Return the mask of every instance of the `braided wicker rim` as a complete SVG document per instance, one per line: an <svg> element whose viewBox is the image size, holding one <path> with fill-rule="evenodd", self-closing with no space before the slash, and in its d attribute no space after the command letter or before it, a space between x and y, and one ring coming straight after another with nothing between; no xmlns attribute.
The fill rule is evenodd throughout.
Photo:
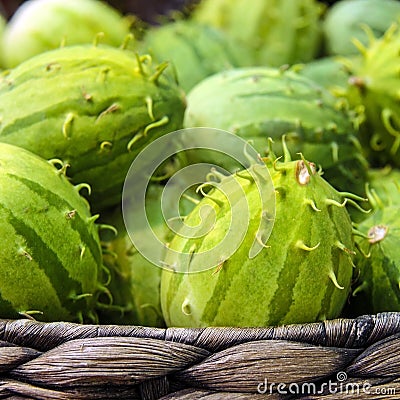
<svg viewBox="0 0 400 400"><path fill-rule="evenodd" d="M25 399L234 399L377 399L400 398L400 313L384 313L349 319L338 319L317 323L265 328L208 328L196 329L174 328L163 329L136 326L104 325L83 325L68 323L41 323L27 319L15 320L0 320L0 398Z"/></svg>

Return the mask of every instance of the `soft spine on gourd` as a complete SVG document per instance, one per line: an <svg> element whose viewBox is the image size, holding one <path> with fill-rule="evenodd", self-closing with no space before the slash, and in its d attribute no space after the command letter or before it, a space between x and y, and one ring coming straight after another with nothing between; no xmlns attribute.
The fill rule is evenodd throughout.
<svg viewBox="0 0 400 400"><path fill-rule="evenodd" d="M127 50L98 45L76 45L46 52L24 62L14 69L4 73L0 82L0 141L21 146L47 159L56 158L70 165L68 173L73 183L87 182L92 188L91 203L94 211L99 211L120 201L124 179L131 163L138 153L151 141L166 133L181 128L186 101L182 90L165 70L169 64L163 63L153 67L150 56L135 54Z"/></svg>
<svg viewBox="0 0 400 400"><path fill-rule="evenodd" d="M352 224L346 207L347 203L356 205L357 196L337 191L319 175L314 165L303 158L292 162L286 148L284 162L272 156L265 160L272 179L273 188L266 182L260 182L260 191L275 190L276 196L275 218L262 208L256 184L247 170L223 177L218 186L209 192L185 219L185 223L191 227L198 226L211 213L215 213L215 224L211 232L196 239L186 238L178 233L171 241L165 259L161 285L161 301L164 317L168 326L194 327L211 326L261 326L294 323L304 323L338 317L349 295L354 266L352 260L354 253L352 234ZM222 258L216 267L197 273L196 254L211 249L229 229L232 212L225 195L219 190L232 184L233 180L240 184L245 193L250 215L249 225L242 243L229 259ZM255 239L262 244L262 251L250 260L248 253ZM190 263L183 269L189 273L180 273L181 252L191 254ZM269 239L264 243L264 231L258 227L267 225L274 223ZM260 167L254 164L254 173ZM257 224L261 217L263 223Z"/></svg>

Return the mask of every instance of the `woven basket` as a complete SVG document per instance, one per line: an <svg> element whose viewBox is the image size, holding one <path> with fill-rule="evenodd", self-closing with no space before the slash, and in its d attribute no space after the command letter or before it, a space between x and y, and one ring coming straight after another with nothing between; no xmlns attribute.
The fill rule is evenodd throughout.
<svg viewBox="0 0 400 400"><path fill-rule="evenodd" d="M339 319L317 323L266 328L210 328L198 329L170 328L166 329L115 325L83 325L67 323L41 323L27 319L15 320L0 320L0 399L208 399L396 399L400 399L400 313L384 313L349 319Z"/></svg>

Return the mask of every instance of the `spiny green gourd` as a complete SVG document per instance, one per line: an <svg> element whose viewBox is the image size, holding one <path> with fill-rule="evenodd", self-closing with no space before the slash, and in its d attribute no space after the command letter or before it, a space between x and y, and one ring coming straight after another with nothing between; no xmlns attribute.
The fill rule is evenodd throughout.
<svg viewBox="0 0 400 400"><path fill-rule="evenodd" d="M101 43L119 47L130 33L130 27L131 23L127 17L123 17L117 10L105 2L94 0L29 0L20 5L7 24L5 30L3 38L3 49L4 65L8 68L13 68L22 62L35 55L65 45L70 45L86 43L92 43L97 35L101 36Z"/></svg>
<svg viewBox="0 0 400 400"><path fill-rule="evenodd" d="M399 221L400 207L400 189L398 180L392 180L390 174L383 179L386 183L386 191L380 184L375 187L372 182L368 195L372 209L371 215L356 225L355 241L359 250L355 262L357 269L357 278L349 306L349 310L354 314L373 314L388 311L400 311L400 225Z"/></svg>
<svg viewBox="0 0 400 400"><path fill-rule="evenodd" d="M87 182L93 190L90 199L94 211L117 204L120 200L124 180L132 160L149 142L166 133L181 128L186 103L183 91L165 70L167 64L152 65L151 58L146 55L136 55L129 51L106 46L76 45L46 52L31 58L2 76L0 83L0 141L21 146L47 159L57 158L70 165L67 172L73 183Z"/></svg>
<svg viewBox="0 0 400 400"><path fill-rule="evenodd" d="M154 59L161 61L170 61L175 69L177 79L181 87L187 92L196 84L208 76L214 73L242 65L247 61L246 48L217 28L208 25L186 20L177 20L158 26L151 26L145 33L144 37L138 47L144 52L151 54Z"/></svg>
<svg viewBox="0 0 400 400"><path fill-rule="evenodd" d="M364 108L365 112L365 121L360 127L360 140L368 151L367 155L373 167L383 167L388 163L400 167L400 105L398 100L400 87L400 79L398 71L400 44L400 30L398 24L393 24L381 38L375 38L371 31L368 46L363 46L360 42L356 42L361 53L362 58L360 62L354 63L348 59L347 67L350 72L349 84L345 94L352 106Z"/></svg>
<svg viewBox="0 0 400 400"><path fill-rule="evenodd" d="M92 216L87 202L78 192L87 185L73 186L65 176L65 167L60 160L47 161L19 147L0 143L0 235L2 241L0 255L0 318L17 318L23 315L32 315L36 319L46 321L96 321L96 304L101 293L107 292L101 282L104 277L103 271L101 247L98 234L99 226L95 222L98 215Z"/></svg>
<svg viewBox="0 0 400 400"><path fill-rule="evenodd" d="M396 0L343 0L337 2L327 9L322 21L322 25L324 37L324 52L328 55L340 55L345 56L358 54L357 48L354 44L354 38L365 45L368 45L368 36L363 27L367 26L371 29L376 37L382 36L392 23L396 21L400 16L400 3Z"/></svg>
<svg viewBox="0 0 400 400"><path fill-rule="evenodd" d="M205 227L200 224L212 216L214 222L209 233L193 238L186 238L182 230L171 241L165 259L166 269L162 272L161 301L164 317L168 326L192 327L215 326L260 326L310 322L338 317L348 297L354 267L352 260L354 249L352 237L352 224L345 206L346 202L354 202L351 195L337 191L316 171L315 165L302 158L291 162L289 153L285 150L285 160L281 161L273 157L264 160L273 181L264 180L258 170L263 167L257 163L245 170L222 178L220 183L208 193L186 218L185 222L188 227L200 226L198 233ZM248 207L249 223L243 241L231 257L225 259L222 253L213 268L197 273L201 256L212 250L230 228L235 208L244 213L246 202ZM260 199L260 193L271 193L271 189L276 192L275 215ZM241 186L245 197L227 199L226 194L235 185ZM255 243L262 249L252 258L248 257ZM265 230L268 226L273 229L268 239Z"/></svg>
<svg viewBox="0 0 400 400"><path fill-rule="evenodd" d="M292 154L302 152L304 156L321 166L328 181L339 190L350 190L362 195L364 191L365 176L368 165L357 137L358 116L342 101L310 79L299 74L294 67L288 70L268 67L248 67L234 69L216 74L202 81L188 93L184 122L185 128L201 126L220 128L237 135L246 140L250 140L255 149L264 155L268 145L267 137L271 137L279 143L282 136L286 134L286 142ZM208 162L209 152L197 151L188 155L202 161L203 156ZM220 165L232 171L231 161L218 158ZM276 152L283 154L281 149Z"/></svg>
<svg viewBox="0 0 400 400"><path fill-rule="evenodd" d="M284 64L291 64L310 61L316 57L320 50L322 35L321 20L325 7L321 2L313 0L253 0L250 7L248 0L202 0L192 14L192 19L204 23L209 24L223 30L230 36L249 49L250 55L246 65L266 65L279 67Z"/></svg>

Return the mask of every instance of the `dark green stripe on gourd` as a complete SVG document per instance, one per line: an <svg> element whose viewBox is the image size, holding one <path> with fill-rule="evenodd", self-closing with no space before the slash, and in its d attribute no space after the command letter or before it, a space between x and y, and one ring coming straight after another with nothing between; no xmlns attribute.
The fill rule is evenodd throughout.
<svg viewBox="0 0 400 400"><path fill-rule="evenodd" d="M17 318L19 312L41 312L35 318L46 321L57 320L79 321L96 320L95 309L97 298L103 290L100 280L103 280L101 250L97 226L94 222L97 217L92 217L87 202L79 193L80 186L73 187L60 169L36 155L16 146L0 143L0 183L2 189L0 193L0 234L2 238L2 250L0 254L0 317L5 318Z"/></svg>
<svg viewBox="0 0 400 400"><path fill-rule="evenodd" d="M250 210L250 220L246 235L235 253L215 267L202 272L184 273L164 270L162 274L161 299L164 317L168 326L259 326L309 322L338 317L348 297L353 272L352 255L353 251L352 226L347 210L344 206L346 194L339 193L319 175L315 173L315 166L309 165L311 173L308 183L300 182L298 173L306 168L305 160L290 161L267 163L276 193L276 212L272 232L263 249L255 258L250 259L248 253L258 231L259 216L262 212L257 186L247 171L221 180L221 185L228 185L233 179L243 187ZM188 267L190 272L196 260L196 254L212 248L223 238L225 230L229 229L232 212L224 195L218 189L208 192L206 196L185 220L187 225L196 226L200 221L199 209L206 205L211 206L217 216L211 233L193 240L176 234L168 247L178 253L168 252L164 263L173 270L181 261L179 251L193 254ZM260 190L272 190L263 181Z"/></svg>
<svg viewBox="0 0 400 400"><path fill-rule="evenodd" d="M87 182L93 188L90 200L96 210L120 202L123 182L129 166L138 152L151 141L165 133L181 128L185 103L183 93L174 80L163 71L166 65L153 66L147 56L136 56L131 52L104 46L80 45L50 51L29 59L4 75L0 83L0 114L2 121L0 129L0 141L21 146L45 158L57 158L70 165L68 173L74 183Z"/></svg>
<svg viewBox="0 0 400 400"><path fill-rule="evenodd" d="M247 65L248 61L247 50L233 39L218 29L208 25L186 20L178 20L158 26L150 27L145 33L144 37L139 45L143 52L151 54L156 60L163 61L168 60L173 64L177 77L179 83L186 92L190 90L196 84L208 76L220 71L243 65Z"/></svg>
<svg viewBox="0 0 400 400"><path fill-rule="evenodd" d="M326 179L338 189L364 193L364 186L367 163L358 142L355 116L340 99L335 98L331 93L308 78L301 76L294 68L289 70L261 67L251 67L234 69L216 74L204 80L193 88L187 96L188 105L185 112L184 127L205 126L219 128L234 133L247 140L251 140L254 147L263 155L268 146L267 137L271 137L279 143L282 135L286 134L286 142L292 153L302 152L306 158L322 166ZM197 160L204 156L209 161L213 162L210 153L197 151L190 154ZM224 167L230 169L236 165L225 159Z"/></svg>

